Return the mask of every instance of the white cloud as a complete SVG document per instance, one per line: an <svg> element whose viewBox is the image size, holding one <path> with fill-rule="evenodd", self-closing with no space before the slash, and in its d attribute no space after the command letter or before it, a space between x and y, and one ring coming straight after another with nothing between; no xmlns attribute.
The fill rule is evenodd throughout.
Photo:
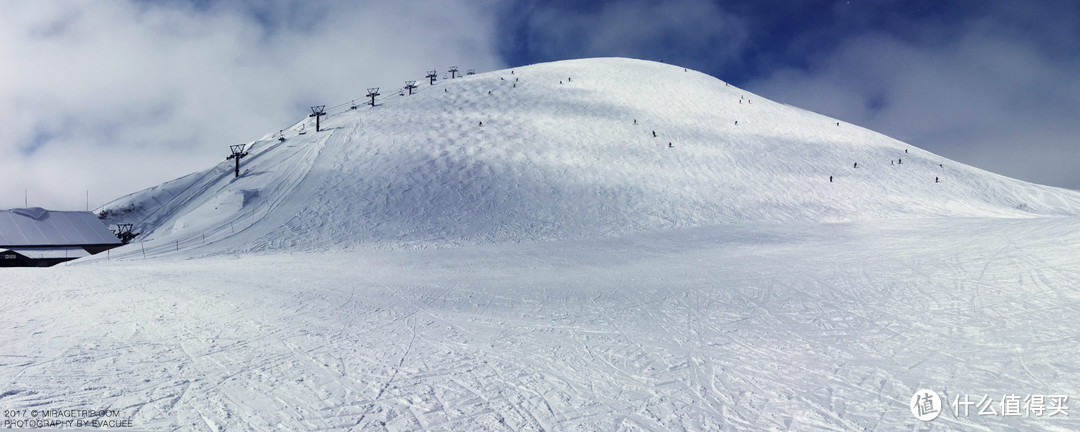
<svg viewBox="0 0 1080 432"><path fill-rule="evenodd" d="M70 2L62 1L0 2L0 170L7 180L0 184L0 209L23 205L23 189L30 189L30 204L62 209L83 207L85 191L90 190L91 206L212 165L223 159L228 145L249 141L301 119L310 105L342 103L362 95L366 87L395 88L433 68L456 64L485 71L503 66L495 55L494 15L490 2L417 0L392 2L219 2L197 7L185 2Z"/></svg>

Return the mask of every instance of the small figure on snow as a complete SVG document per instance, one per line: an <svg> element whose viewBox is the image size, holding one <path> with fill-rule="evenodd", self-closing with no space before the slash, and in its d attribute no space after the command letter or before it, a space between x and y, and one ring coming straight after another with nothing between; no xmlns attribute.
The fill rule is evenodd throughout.
<svg viewBox="0 0 1080 432"><path fill-rule="evenodd" d="M907 154L908 153L908 149L905 149L905 153Z"/></svg>
<svg viewBox="0 0 1080 432"><path fill-rule="evenodd" d="M935 183L939 183L939 178L937 177L935 177Z"/></svg>
<svg viewBox="0 0 1080 432"><path fill-rule="evenodd" d="M833 176L829 176L829 181L832 182L833 182Z"/></svg>
<svg viewBox="0 0 1080 432"><path fill-rule="evenodd" d="M738 120L736 120L735 123L735 125L738 125Z"/></svg>
<svg viewBox="0 0 1080 432"><path fill-rule="evenodd" d="M655 131L652 131L652 135L654 138L658 136L657 135Z"/></svg>
<svg viewBox="0 0 1080 432"><path fill-rule="evenodd" d="M634 125L637 125L638 123L636 119L634 119L633 122Z"/></svg>
<svg viewBox="0 0 1080 432"><path fill-rule="evenodd" d="M673 144L670 142L669 141L668 148L673 148Z"/></svg>
<svg viewBox="0 0 1080 432"><path fill-rule="evenodd" d="M858 167L858 163L856 162L855 161L853 168L857 168Z"/></svg>
<svg viewBox="0 0 1080 432"><path fill-rule="evenodd" d="M482 127L483 125L482 121L481 120L478 124L479 127Z"/></svg>
<svg viewBox="0 0 1080 432"><path fill-rule="evenodd" d="M898 164L902 164L902 159L898 159L898 163L897 161Z"/></svg>
<svg viewBox="0 0 1080 432"><path fill-rule="evenodd" d="M572 82L572 78L570 77L569 76L567 81L569 82Z"/></svg>

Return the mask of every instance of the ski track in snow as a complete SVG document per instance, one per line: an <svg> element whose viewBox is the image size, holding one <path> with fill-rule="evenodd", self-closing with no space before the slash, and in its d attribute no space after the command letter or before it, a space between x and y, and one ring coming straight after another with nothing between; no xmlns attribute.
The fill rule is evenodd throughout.
<svg viewBox="0 0 1080 432"><path fill-rule="evenodd" d="M1070 352L1080 340L1080 275L1074 217L1042 219L953 219L772 226L723 226L587 240L416 250L408 249L296 254L261 254L173 261L168 258L6 271L0 290L5 310L0 327L8 336L0 358L0 374L8 384L0 403L8 409L78 407L115 410L147 429L234 430L887 430L921 428L906 405L917 388L932 388L950 400L957 395L1079 394L1080 366ZM955 417L950 410L932 424L935 430L1076 430L1076 417Z"/></svg>

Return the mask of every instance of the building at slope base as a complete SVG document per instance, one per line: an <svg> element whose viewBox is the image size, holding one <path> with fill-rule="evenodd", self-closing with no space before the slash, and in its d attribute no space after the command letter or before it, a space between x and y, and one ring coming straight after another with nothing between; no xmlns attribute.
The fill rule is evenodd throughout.
<svg viewBox="0 0 1080 432"><path fill-rule="evenodd" d="M0 210L0 267L45 267L102 252L122 245L121 241L102 223L94 213L86 211L51 211L37 207Z"/></svg>

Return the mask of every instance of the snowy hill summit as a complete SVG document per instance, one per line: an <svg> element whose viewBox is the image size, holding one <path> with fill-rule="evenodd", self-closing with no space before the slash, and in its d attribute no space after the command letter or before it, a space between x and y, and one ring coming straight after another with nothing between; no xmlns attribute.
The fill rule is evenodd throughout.
<svg viewBox="0 0 1080 432"><path fill-rule="evenodd" d="M437 81L420 80L412 95L387 92L371 106L361 101L326 110L318 133L312 116L283 131L283 142L275 132L249 144L239 178L234 178L232 160L103 205L107 223L132 222L147 254L190 248L232 252L285 248L316 250L382 243L423 245L584 238L719 224L817 222L957 216L1023 217L1080 214L1080 193L1015 180L957 163L866 129L763 98L702 73L667 64L618 57L546 63Z"/></svg>

